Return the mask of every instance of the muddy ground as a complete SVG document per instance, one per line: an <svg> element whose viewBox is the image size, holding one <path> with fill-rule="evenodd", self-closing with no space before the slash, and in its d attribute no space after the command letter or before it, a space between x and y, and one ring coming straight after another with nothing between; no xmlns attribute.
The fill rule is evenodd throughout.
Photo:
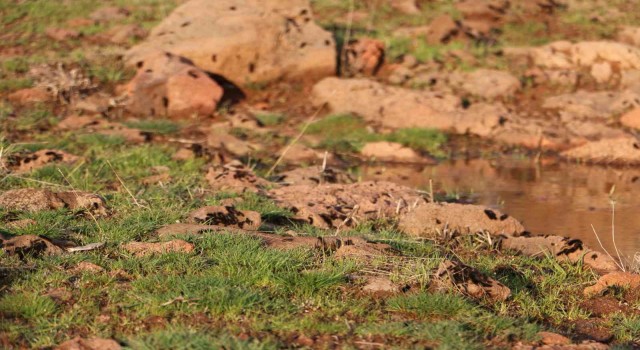
<svg viewBox="0 0 640 350"><path fill-rule="evenodd" d="M623 237L615 241L616 205L619 222L634 212L640 153L640 3L635 1L478 0L456 1L390 0L186 0L94 1L0 0L0 347L9 349L410 348L465 349L631 349L640 347L640 258L635 254L634 217L621 224ZM461 177L483 179L475 188L488 194L456 191ZM514 194L495 206L484 201L497 187ZM552 180L532 186L544 171L554 174ZM504 166L515 160L533 170ZM518 201L517 216L503 210ZM589 220L599 237L582 227ZM504 172L523 181L505 182ZM604 214L590 219L589 210Z"/></svg>

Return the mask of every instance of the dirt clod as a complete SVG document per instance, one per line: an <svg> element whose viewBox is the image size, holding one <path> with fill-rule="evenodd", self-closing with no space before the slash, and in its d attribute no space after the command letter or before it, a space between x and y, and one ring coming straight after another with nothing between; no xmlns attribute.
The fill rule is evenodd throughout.
<svg viewBox="0 0 640 350"><path fill-rule="evenodd" d="M194 223L201 224L223 226L227 227L229 226L251 231L257 230L261 224L261 217L259 212L239 210L232 206L207 206L197 209L189 214L189 220Z"/></svg>
<svg viewBox="0 0 640 350"><path fill-rule="evenodd" d="M194 245L183 240L176 239L171 241L154 243L142 242L130 242L123 245L124 249L138 257L140 257L154 254L175 253L189 253L194 250Z"/></svg>
<svg viewBox="0 0 640 350"><path fill-rule="evenodd" d="M119 343L111 339L93 338L84 339L84 338L77 337L67 341L57 346L54 350L118 350L122 349Z"/></svg>

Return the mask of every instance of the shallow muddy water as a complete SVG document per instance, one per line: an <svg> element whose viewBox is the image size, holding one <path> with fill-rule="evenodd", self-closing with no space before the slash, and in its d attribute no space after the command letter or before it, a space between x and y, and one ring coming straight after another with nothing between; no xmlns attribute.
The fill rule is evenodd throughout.
<svg viewBox="0 0 640 350"><path fill-rule="evenodd" d="M615 202L615 240L620 251L628 259L640 252L640 169L626 168L610 168L555 162L539 165L529 160L494 161L479 159L448 161L435 166L367 166L360 169L363 179L387 180L427 190L432 178L434 192L454 196L458 195L465 200L502 210L520 220L529 231L536 234L554 234L581 239L592 248L601 250L591 227L593 225L607 250L614 255L611 230L612 213L609 192L615 184L613 198Z"/></svg>

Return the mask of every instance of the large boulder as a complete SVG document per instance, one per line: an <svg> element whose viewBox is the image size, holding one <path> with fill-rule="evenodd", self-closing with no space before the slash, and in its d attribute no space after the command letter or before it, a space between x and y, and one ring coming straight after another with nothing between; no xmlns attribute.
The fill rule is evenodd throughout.
<svg viewBox="0 0 640 350"><path fill-rule="evenodd" d="M530 56L534 64L541 67L556 69L569 69L577 67L591 67L594 63L605 62L617 65L621 69L636 69L640 68L640 49L636 47L623 43L606 41L591 41L579 42L574 44L566 41L557 41L544 46L519 50L508 50L504 53L511 54L520 55L524 54Z"/></svg>
<svg viewBox="0 0 640 350"><path fill-rule="evenodd" d="M460 98L453 95L431 92L418 91L385 85L366 79L342 79L330 77L322 80L313 87L312 96L314 103L318 105L327 105L334 113L349 113L356 114L368 121L390 129L417 127L422 128L430 128L462 134L469 133L484 136L490 134L493 129L500 126L501 121L508 112L504 107L498 104L490 105L478 103L465 110L461 105Z"/></svg>
<svg viewBox="0 0 640 350"><path fill-rule="evenodd" d="M148 39L128 51L125 58L129 65L135 65L145 61L149 55L161 50L189 58L199 67L207 71L222 75L236 84L267 81L282 78L293 78L334 75L336 71L336 49L332 34L318 26L314 21L309 0L191 0L178 7L152 31Z"/></svg>
<svg viewBox="0 0 640 350"><path fill-rule="evenodd" d="M224 92L222 88L202 70L192 64L189 60L167 52L163 53L156 52L137 65L138 71L136 75L125 88L128 98L127 109L133 113L145 116L167 116L177 118L183 118L195 115L209 115L213 113L222 97Z"/></svg>

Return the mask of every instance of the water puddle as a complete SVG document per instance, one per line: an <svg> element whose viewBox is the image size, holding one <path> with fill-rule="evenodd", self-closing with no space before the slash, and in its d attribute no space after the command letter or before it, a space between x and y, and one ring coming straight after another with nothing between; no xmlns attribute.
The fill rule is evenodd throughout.
<svg viewBox="0 0 640 350"><path fill-rule="evenodd" d="M555 162L539 165L529 160L494 161L478 159L448 161L435 166L368 166L361 168L362 179L387 180L406 185L428 190L432 178L434 192L446 192L448 196L467 198L474 203L502 210L520 220L530 232L538 234L556 234L580 239L595 249L601 249L591 227L593 224L604 246L611 254L615 254L612 242L612 213L609 195L611 188L615 186L613 197L615 201L615 241L620 252L628 259L640 252L640 169L620 169Z"/></svg>

